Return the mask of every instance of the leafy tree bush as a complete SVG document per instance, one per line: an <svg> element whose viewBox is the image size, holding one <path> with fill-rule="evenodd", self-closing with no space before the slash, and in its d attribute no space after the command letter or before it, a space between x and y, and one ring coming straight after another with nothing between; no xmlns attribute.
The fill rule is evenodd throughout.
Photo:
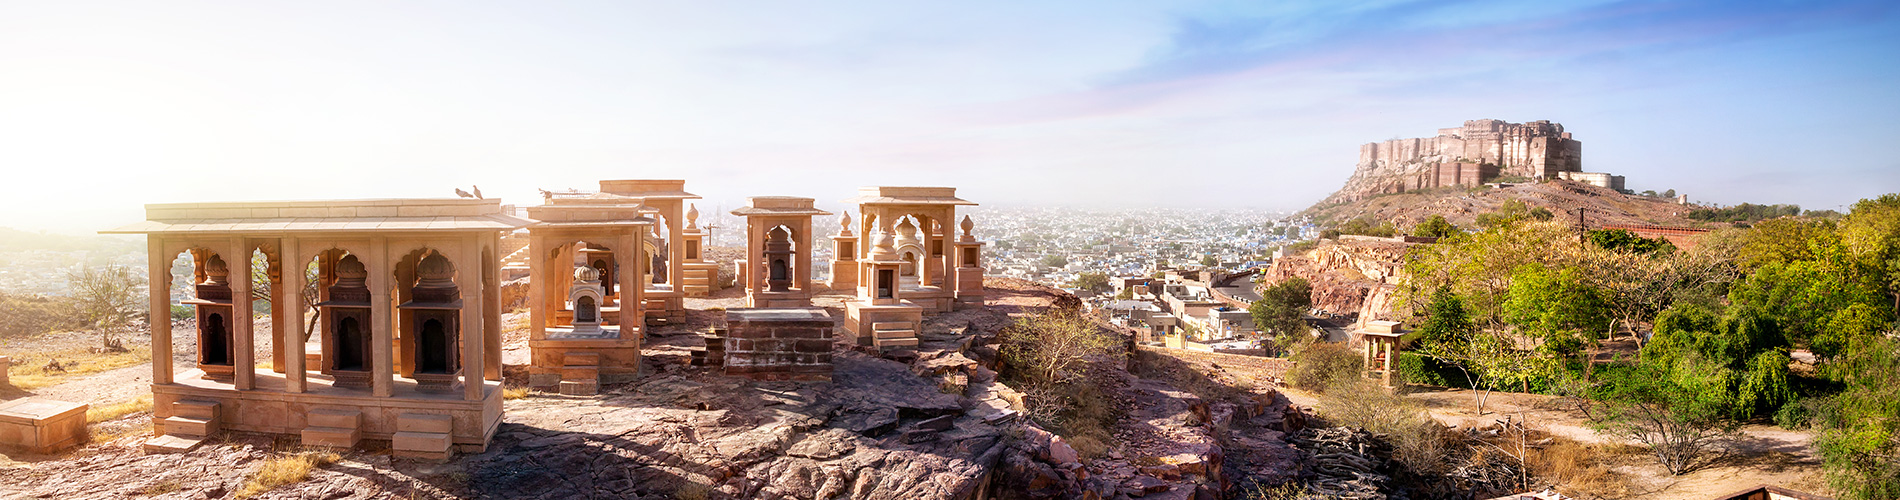
<svg viewBox="0 0 1900 500"><path fill-rule="evenodd" d="M1044 255L1040 260L1041 266L1059 268L1067 266L1069 262L1065 256L1057 254Z"/></svg>
<svg viewBox="0 0 1900 500"><path fill-rule="evenodd" d="M1390 221L1380 222L1366 216L1361 216L1323 231L1321 237L1323 239L1334 239L1341 235L1360 235L1380 237L1391 237L1398 233L1396 228Z"/></svg>
<svg viewBox="0 0 1900 500"><path fill-rule="evenodd" d="M1098 292L1104 292L1113 289L1106 274L1101 272L1085 272L1077 275L1072 285L1076 289Z"/></svg>
<svg viewBox="0 0 1900 500"><path fill-rule="evenodd" d="M1089 319L1079 314L1059 310L1046 313L1020 317L1000 334L1001 352L1006 362L1030 381L1041 383L1061 383L1070 380L1088 356L1106 354L1118 345L1118 339L1104 331Z"/></svg>
<svg viewBox="0 0 1900 500"><path fill-rule="evenodd" d="M1791 204L1759 205L1748 203L1744 203L1733 207L1697 209L1683 215L1687 218L1712 222L1749 222L1780 217L1789 217L1801 215L1800 206Z"/></svg>
<svg viewBox="0 0 1900 500"><path fill-rule="evenodd" d="M1304 319L1305 312L1311 308L1311 285L1306 279L1295 276L1260 290L1262 299L1254 302L1248 309L1257 328L1274 336L1278 345L1292 345L1307 335L1311 329Z"/></svg>
<svg viewBox="0 0 1900 500"><path fill-rule="evenodd" d="M1521 200L1512 199L1504 202L1494 211L1478 215L1476 221L1478 226L1488 229L1508 226L1527 221L1548 221L1554 219L1554 214L1544 207L1532 207Z"/></svg>
<svg viewBox="0 0 1900 500"><path fill-rule="evenodd" d="M1599 384L1589 393L1595 407L1589 412L1596 430L1642 444L1672 474L1680 475L1707 465L1721 444L1733 436L1736 423L1726 418L1730 411L1732 372L1718 366L1701 366L1699 358L1690 357L1677 360L1678 365L1666 366L1650 363L1606 367L1598 372Z"/></svg>
<svg viewBox="0 0 1900 500"><path fill-rule="evenodd" d="M1631 231L1620 229L1592 230L1587 233L1588 238L1599 247L1611 251L1638 253L1669 252L1675 251L1675 246L1667 240L1659 238L1655 239L1644 238Z"/></svg>
<svg viewBox="0 0 1900 500"><path fill-rule="evenodd" d="M1815 426L1819 431L1815 441L1823 459L1824 472L1830 485L1845 499L1884 500L1900 499L1900 341L1889 334L1855 339L1843 357L1825 366L1825 373L1845 385L1845 389L1819 406L1814 417Z"/></svg>
<svg viewBox="0 0 1900 500"><path fill-rule="evenodd" d="M1310 390L1325 391L1335 386L1339 381L1363 377L1364 368L1361 354L1341 343L1325 342L1315 342L1293 354L1294 365L1287 373L1288 380L1297 387Z"/></svg>
<svg viewBox="0 0 1900 500"><path fill-rule="evenodd" d="M108 349L124 349L112 334L118 329L126 326L141 317L145 280L125 266L106 266L102 267L81 267L68 272L69 284L79 312L90 325L99 330L102 346Z"/></svg>
<svg viewBox="0 0 1900 500"><path fill-rule="evenodd" d="M1531 263L1520 267L1513 275L1504 306L1504 321L1518 327L1530 336L1545 340L1582 337L1595 338L1597 333L1606 331L1610 320L1607 308L1608 295L1605 291L1586 283L1577 268L1569 267L1553 270L1539 263ZM1557 354L1572 354L1582 345L1571 345L1572 349L1559 350Z"/></svg>
<svg viewBox="0 0 1900 500"><path fill-rule="evenodd" d="M1461 230L1447 221L1442 215L1435 214L1412 229L1411 234L1418 237L1444 238L1463 233Z"/></svg>

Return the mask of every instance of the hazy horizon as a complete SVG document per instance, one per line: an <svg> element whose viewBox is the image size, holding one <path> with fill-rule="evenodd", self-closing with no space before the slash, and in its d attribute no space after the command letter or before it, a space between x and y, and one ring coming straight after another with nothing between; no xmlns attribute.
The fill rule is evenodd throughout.
<svg viewBox="0 0 1900 500"><path fill-rule="evenodd" d="M1626 175L1630 189L1674 189L1706 203L1788 203L1829 210L1900 188L1900 157L1885 147L1899 132L1900 23L1894 6L1879 2L1369 2L1172 2L765 4L638 5L607 2L503 3L150 3L110 2L0 3L0 227L80 235L140 221L144 203L447 196L473 185L506 204L538 205L538 189L592 188L599 179L683 178L706 212L758 195L807 196L834 211L862 185L943 185L984 206L1177 207L1298 211L1338 188L1353 170L1359 145L1397 137L1427 137L1472 118L1559 121L1583 143L1584 170Z"/></svg>

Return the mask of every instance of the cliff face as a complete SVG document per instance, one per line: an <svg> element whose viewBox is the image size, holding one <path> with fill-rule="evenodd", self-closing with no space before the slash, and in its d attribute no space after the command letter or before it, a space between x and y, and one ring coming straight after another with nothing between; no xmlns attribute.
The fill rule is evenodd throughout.
<svg viewBox="0 0 1900 500"><path fill-rule="evenodd" d="M1423 188L1450 186L1475 186L1492 177L1503 176L1544 179L1556 177L1557 172L1581 171L1581 145L1559 124L1546 121L1515 123L1485 119L1468 121L1461 127L1439 129L1437 136L1426 138L1397 139L1362 145L1356 169L1344 187L1325 201L1331 203L1356 201L1370 196Z"/></svg>
<svg viewBox="0 0 1900 500"><path fill-rule="evenodd" d="M1306 279L1312 286L1312 299L1315 308L1336 315L1357 315L1358 321L1391 319L1392 298L1403 278L1404 255L1411 244L1379 238L1345 236L1338 240L1323 240L1319 246L1301 255L1291 255L1276 260L1264 273L1264 282L1271 284L1296 276Z"/></svg>

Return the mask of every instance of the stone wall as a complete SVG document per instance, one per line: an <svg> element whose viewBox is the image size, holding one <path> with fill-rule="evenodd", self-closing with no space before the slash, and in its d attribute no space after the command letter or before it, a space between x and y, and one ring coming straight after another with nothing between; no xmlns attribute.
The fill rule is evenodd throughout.
<svg viewBox="0 0 1900 500"><path fill-rule="evenodd" d="M833 369L831 349L833 341L833 322L825 310L817 308L785 308L781 309L733 309L726 311L729 333L725 340L724 374L762 380L830 381Z"/></svg>
<svg viewBox="0 0 1900 500"><path fill-rule="evenodd" d="M1292 367L1293 363L1290 359L1250 355L1165 348L1137 344L1137 356L1161 356L1190 365L1205 372L1221 371L1236 378L1245 379L1257 385L1267 385L1284 378L1285 373Z"/></svg>

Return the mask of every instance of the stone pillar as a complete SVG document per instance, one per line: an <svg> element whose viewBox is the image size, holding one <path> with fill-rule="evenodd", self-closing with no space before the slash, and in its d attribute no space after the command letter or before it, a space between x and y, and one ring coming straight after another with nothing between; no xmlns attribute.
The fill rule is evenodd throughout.
<svg viewBox="0 0 1900 500"><path fill-rule="evenodd" d="M164 237L153 234L148 236L148 275L151 345L152 353L153 384L173 384L173 352L169 287L171 279L171 259L165 257Z"/></svg>
<svg viewBox="0 0 1900 500"><path fill-rule="evenodd" d="M283 359L288 351L286 343L299 337L296 335L287 335L292 329L290 321L293 317L285 313L289 289L285 286L283 245L281 240L278 246L278 272L273 275L266 269L271 281L272 327L272 372L285 373L288 365ZM267 257L267 267L270 262Z"/></svg>
<svg viewBox="0 0 1900 500"><path fill-rule="evenodd" d="M683 234L683 219L684 215L683 202L675 200L665 213L669 232L667 257L666 261L667 269L667 281L671 291L681 292L682 288L680 279L683 268L684 243Z"/></svg>
<svg viewBox="0 0 1900 500"><path fill-rule="evenodd" d="M500 242L499 232L479 238L487 249L478 258L478 264L482 272L483 283L482 298L484 353L484 380L502 381L501 344L502 330L500 303Z"/></svg>
<svg viewBox="0 0 1900 500"><path fill-rule="evenodd" d="M255 318L252 310L251 251L244 238L238 236L231 241L232 252L228 254L227 263L234 268L241 268L243 273L232 272L230 278L232 293L232 321L234 388L238 390L254 389L255 363L253 322Z"/></svg>
<svg viewBox="0 0 1900 500"><path fill-rule="evenodd" d="M628 233L619 236L622 246L632 250L616 253L616 257L621 261L615 267L622 285L619 297L621 314L620 325L620 340L640 340L645 326L645 284L640 281L642 264L648 257L644 255L644 243L652 226L640 226Z"/></svg>
<svg viewBox="0 0 1900 500"><path fill-rule="evenodd" d="M463 304L460 313L461 330L458 335L461 345L461 371L466 401L479 401L483 400L486 340L485 314L483 306L483 293L486 287L479 236L468 236L463 243L459 290Z"/></svg>
<svg viewBox="0 0 1900 500"><path fill-rule="evenodd" d="M800 224L794 228L796 232L793 236L795 244L795 287L801 292L809 296L813 292L812 281L813 245L815 240L812 236L812 218L808 216L803 218Z"/></svg>
<svg viewBox="0 0 1900 500"><path fill-rule="evenodd" d="M299 239L292 237L282 238L279 246L280 260L280 286L274 288L281 299L274 303L281 319L275 322L279 327L276 337L280 344L277 352L283 353L276 365L286 376L286 391L293 393L306 392L307 380L305 365L305 343L303 337L303 312L306 308L301 292L305 286L305 271L309 262L300 259L301 254Z"/></svg>
<svg viewBox="0 0 1900 500"><path fill-rule="evenodd" d="M545 297L547 287L545 255L547 251L545 236L530 233L528 249L529 257L529 278L530 330L531 340L541 340L545 338L548 318L547 301Z"/></svg>
<svg viewBox="0 0 1900 500"><path fill-rule="evenodd" d="M394 302L392 281L393 261L389 253L386 238L376 237L371 240L369 253L364 260L369 273L368 285L371 296L371 350L372 372L371 379L372 395L378 397L390 397L393 393L394 362L393 355Z"/></svg>

